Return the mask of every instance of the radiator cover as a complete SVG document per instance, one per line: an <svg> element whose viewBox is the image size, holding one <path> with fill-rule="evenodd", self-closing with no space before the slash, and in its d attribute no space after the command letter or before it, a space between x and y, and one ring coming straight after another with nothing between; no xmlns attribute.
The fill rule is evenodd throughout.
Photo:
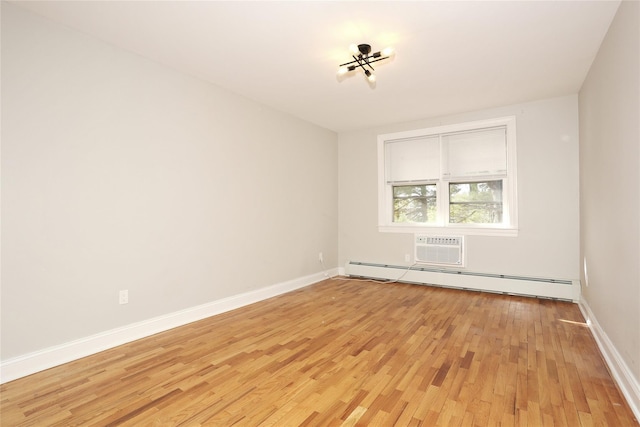
<svg viewBox="0 0 640 427"><path fill-rule="evenodd" d="M388 280L427 285L432 285L491 292L558 299L578 302L580 297L580 280L555 279L505 275L432 268L416 265L410 267L349 261L344 268L346 276Z"/></svg>

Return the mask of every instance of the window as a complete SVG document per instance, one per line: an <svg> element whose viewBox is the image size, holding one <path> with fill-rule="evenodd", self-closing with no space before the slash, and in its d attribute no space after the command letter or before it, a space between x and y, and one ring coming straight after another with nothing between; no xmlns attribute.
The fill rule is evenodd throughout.
<svg viewBox="0 0 640 427"><path fill-rule="evenodd" d="M400 222L435 223L437 218L436 191L436 184L424 184L422 185L402 185L393 187L393 222Z"/></svg>
<svg viewBox="0 0 640 427"><path fill-rule="evenodd" d="M378 136L379 171L379 227L381 231L422 232L429 228L437 228L439 233L449 230L456 233L514 235L517 229L516 200L515 118L509 117L499 119L432 128Z"/></svg>
<svg viewBox="0 0 640 427"><path fill-rule="evenodd" d="M461 183L449 183L449 223L455 223L482 224L501 224L503 216L502 180L494 180L490 181Z"/></svg>

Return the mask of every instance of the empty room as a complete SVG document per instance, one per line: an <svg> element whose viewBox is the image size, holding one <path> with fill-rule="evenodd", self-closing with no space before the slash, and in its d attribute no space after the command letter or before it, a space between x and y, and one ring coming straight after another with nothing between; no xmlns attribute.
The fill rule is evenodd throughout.
<svg viewBox="0 0 640 427"><path fill-rule="evenodd" d="M1 0L0 426L635 426L640 418L640 2L636 1L11 1Z"/></svg>

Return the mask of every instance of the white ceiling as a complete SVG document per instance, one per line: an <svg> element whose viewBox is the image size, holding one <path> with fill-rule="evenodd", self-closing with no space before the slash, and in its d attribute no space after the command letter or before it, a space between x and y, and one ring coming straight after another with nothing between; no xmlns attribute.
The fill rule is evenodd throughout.
<svg viewBox="0 0 640 427"><path fill-rule="evenodd" d="M16 4L73 28L176 69L190 74L277 109L338 132L577 93L619 5L619 1L410 1L383 1L367 2L345 1L93 1L75 2L53 1L35 2L29 1ZM372 89L360 73L340 81L336 76L337 65L350 60L348 46L353 43L370 43L375 51L390 45L397 51L394 59L376 67L377 83Z"/></svg>

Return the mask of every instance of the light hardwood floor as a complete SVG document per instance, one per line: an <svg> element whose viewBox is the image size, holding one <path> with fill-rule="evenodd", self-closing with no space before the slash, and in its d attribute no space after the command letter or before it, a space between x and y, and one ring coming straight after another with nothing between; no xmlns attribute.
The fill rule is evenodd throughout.
<svg viewBox="0 0 640 427"><path fill-rule="evenodd" d="M119 347L2 385L0 413L3 426L109 426L114 425L146 426L271 426L494 426L587 426L596 425L625 426L638 425L613 381L577 306L571 303L404 284L388 284L334 279Z"/></svg>

